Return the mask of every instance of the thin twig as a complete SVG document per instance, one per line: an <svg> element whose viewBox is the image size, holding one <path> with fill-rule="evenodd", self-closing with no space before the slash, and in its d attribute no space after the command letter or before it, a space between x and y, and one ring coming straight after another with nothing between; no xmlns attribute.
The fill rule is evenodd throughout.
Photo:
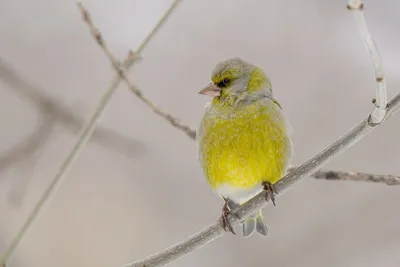
<svg viewBox="0 0 400 267"><path fill-rule="evenodd" d="M332 180L353 181L369 182L378 183L382 183L388 185L400 185L400 177L392 175L383 175L366 173L354 172L329 171L324 170L320 170L311 175L316 179Z"/></svg>
<svg viewBox="0 0 400 267"><path fill-rule="evenodd" d="M47 201L56 187L60 182L62 178L77 157L84 146L90 138L95 124L107 105L118 86L121 78L118 75L112 82L102 96L97 106L89 120L85 125L74 146L60 167L59 170L34 207L27 219L14 237L4 253L0 258L0 265L6 263L23 237L26 232L38 215L43 206ZM177 5L179 1L175 1L172 5L173 8L168 9L163 15L160 20L139 47L137 55L147 44L170 15ZM130 66L135 62L136 57L133 57L130 52L127 59L124 63Z"/></svg>
<svg viewBox="0 0 400 267"><path fill-rule="evenodd" d="M154 111L155 113L169 121L173 126L186 133L190 138L194 139L196 135L196 132L186 125L180 122L178 119L156 107L149 98L145 97L141 91L134 85L130 81L127 76L126 71L121 65L121 64L113 55L108 48L106 43L101 33L95 26L88 11L82 4L83 3L78 3L78 6L82 13L83 20L86 23L90 30L92 35L98 44L102 49L110 61L112 65L116 72L126 84L129 89L142 101Z"/></svg>
<svg viewBox="0 0 400 267"><path fill-rule="evenodd" d="M370 119L370 123L380 123L383 119L385 117L387 101L386 88L385 80L381 57L380 56L377 47L371 34L366 23L364 15L364 11L365 5L363 0L350 0L347 8L353 12L354 16L355 23L358 29L360 36L364 42L367 49L370 55L375 74L375 79L377 84L376 91L376 97L373 101L375 108L371 115Z"/></svg>
<svg viewBox="0 0 400 267"><path fill-rule="evenodd" d="M343 136L338 139L314 157L299 167L293 170L283 177L275 186L277 192L282 193L296 182L303 178L313 174L334 157L345 151L378 126L383 121L396 111L400 105L400 93L391 100L387 106L376 105L375 109L368 117ZM182 257L221 236L225 233L221 221L219 220L213 224L190 237L188 239L178 243L160 253L150 256L144 259L125 265L125 267L145 267L163 266ZM248 216L267 205L265 198L270 199L268 192L262 192L247 202L236 211L234 215L229 215L229 221L230 225L235 225ZM378 84L377 95L377 102L381 103L386 102L386 89L383 83L377 79ZM362 9L363 6L362 1L350 1L349 8L355 8ZM373 46L375 52L370 54L373 58L374 66L377 72L380 68L374 63L381 61L375 59L373 55L377 55L375 46ZM368 36L370 37L363 40L373 40L369 34L361 36ZM372 42L366 41L367 45ZM367 29L365 24L364 30Z"/></svg>

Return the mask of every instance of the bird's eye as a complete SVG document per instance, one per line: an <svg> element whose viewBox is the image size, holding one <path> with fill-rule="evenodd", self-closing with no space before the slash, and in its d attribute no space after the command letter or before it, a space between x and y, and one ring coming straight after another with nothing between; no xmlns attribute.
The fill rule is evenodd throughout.
<svg viewBox="0 0 400 267"><path fill-rule="evenodd" d="M231 81L229 80L231 79L226 78L224 79L216 85L219 86L217 87L223 88L227 87Z"/></svg>

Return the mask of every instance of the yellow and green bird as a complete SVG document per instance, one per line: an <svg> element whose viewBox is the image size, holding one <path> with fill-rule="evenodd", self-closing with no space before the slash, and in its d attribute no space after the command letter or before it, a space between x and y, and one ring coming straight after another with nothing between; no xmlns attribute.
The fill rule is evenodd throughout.
<svg viewBox="0 0 400 267"><path fill-rule="evenodd" d="M227 219L228 214L233 210L263 190L268 191L274 204L274 197L275 191L273 185L283 177L293 156L293 147L290 137L290 127L280 105L273 97L271 83L261 68L237 58L232 58L219 62L212 73L211 83L198 93L213 97L211 103L207 106L198 131L197 138L200 162L204 173L211 186L225 201L222 211L222 221L225 229L234 232ZM267 235L267 229L261 211L243 221L242 231L245 238L255 231L263 235Z"/></svg>

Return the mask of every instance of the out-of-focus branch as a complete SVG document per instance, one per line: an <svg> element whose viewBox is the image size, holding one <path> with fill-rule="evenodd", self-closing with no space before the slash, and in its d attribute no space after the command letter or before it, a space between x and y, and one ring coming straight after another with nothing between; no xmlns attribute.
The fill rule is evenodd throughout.
<svg viewBox="0 0 400 267"><path fill-rule="evenodd" d="M385 117L387 101L386 88L384 73L381 58L372 36L368 28L364 15L364 9L365 5L363 0L350 0L347 8L353 12L354 16L355 23L358 29L360 35L365 44L368 51L370 55L375 74L375 79L377 84L376 91L376 97L373 101L375 108L371 115L370 119L370 123L380 123L383 119Z"/></svg>
<svg viewBox="0 0 400 267"><path fill-rule="evenodd" d="M79 154L79 153L87 142L91 136L94 126L100 116L104 110L109 100L116 89L116 87L110 86L102 96L97 106L89 120L85 125L82 130L78 137L76 142L71 150L59 168L58 172L56 174L49 185L45 190L43 194L38 201L29 215L27 219L22 226L7 248L5 252L0 259L0 264L6 263L11 255L30 226L37 217L43 206L47 201L54 190Z"/></svg>
<svg viewBox="0 0 400 267"><path fill-rule="evenodd" d="M7 151L0 153L0 173L4 171L12 165L22 162L26 162L32 159L38 150L42 149L50 136L55 125L52 113L46 112L47 102L32 101L32 102L39 112L39 124L24 140L12 145ZM0 79L10 85L19 85L23 83L22 80L18 79L11 67L4 60L0 59ZM32 94L24 95L27 99L32 99Z"/></svg>
<svg viewBox="0 0 400 267"><path fill-rule="evenodd" d="M106 89L92 115L88 121L84 126L80 134L79 135L75 144L59 168L57 173L36 204L25 222L12 240L10 244L0 258L0 265L5 264L33 222L37 217L42 208L47 201L54 190L59 184L61 180L79 154L79 153L92 135L95 124L107 105L113 94L116 90L120 81L120 75L115 77L115 78L107 89ZM136 58L132 56L140 53L170 15L180 1L176 0L168 10L163 15L159 21L143 42L139 47L137 53L129 53L127 59L124 63L124 66L132 66Z"/></svg>
<svg viewBox="0 0 400 267"><path fill-rule="evenodd" d="M42 117L40 118L43 124L59 124L63 126L74 133L78 133L80 128L84 125L84 120L81 115L70 109L64 107L65 105L59 100L49 95L39 88L26 81L8 62L0 58L0 79L7 84L9 88L31 102L37 109ZM41 147L45 146L47 141L44 137L49 138L45 135L36 133L42 128L38 127L26 138L6 151L1 153L0 158L0 173L5 168L32 157ZM99 126L94 132L91 141L97 142L102 145L124 154L130 156L140 153L143 149L141 144L137 141L131 138L122 135L110 129Z"/></svg>
<svg viewBox="0 0 400 267"><path fill-rule="evenodd" d="M13 205L17 205L21 202L25 192L33 170L40 153L44 150L45 143L49 140L55 126L55 120L53 119L51 114L43 114L43 117L39 118L40 121L32 133L26 137L23 141L13 145L7 150L0 154L0 174L5 172L12 166L18 164L20 165L17 171L26 170L11 181L12 185L7 195L8 202Z"/></svg>
<svg viewBox="0 0 400 267"><path fill-rule="evenodd" d="M16 152L16 161L6 165L5 167L12 166L16 162L20 163L19 168L15 169L14 168L15 174L11 180L10 179L11 185L9 190L7 193L7 200L10 205L17 206L21 205L21 203L28 189L30 179L32 178L36 164L44 151L45 144L50 138L53 132L55 125L54 121L49 115L36 130L31 136L31 145L37 147L32 147L31 153L27 155L23 155L21 149L21 158ZM25 139L22 143L22 148L26 144L27 148L29 145L29 140ZM37 136L38 141L33 140L34 136ZM20 147L16 147L17 151ZM0 173L4 170L0 169Z"/></svg>
<svg viewBox="0 0 400 267"><path fill-rule="evenodd" d="M6 170L10 166L14 163L20 161L24 161L30 157L42 147L47 140L51 134L52 130L54 126L54 120L45 118L45 120L41 122L39 126L35 128L33 132L21 142L19 144L15 145L6 151L0 154L0 173Z"/></svg>
<svg viewBox="0 0 400 267"><path fill-rule="evenodd" d="M29 100L38 108L44 120L48 120L46 115L51 113L56 122L60 123L75 133L79 131L84 125L84 121L81 116L68 109L63 107L63 103L47 94L42 90L25 81L5 60L0 58L0 78L16 91ZM110 129L99 126L93 133L92 140L110 148L115 149L129 156L141 151L141 145L137 141L119 134ZM7 151L1 154L0 159L0 171L11 164L16 164L21 161L30 157L42 146L48 141L43 138L36 138L40 135L36 131L31 134L34 138L29 137L18 144L14 145ZM161 17L155 26L139 46L135 54L141 53L146 46L170 15L182 0L175 0L170 7ZM130 52L125 60L123 65L128 69L132 66L134 58L131 56L135 53ZM179 121L165 113L164 117L173 124L179 126ZM120 77L116 76L113 82L113 86L117 87L120 81ZM193 136L194 131L187 127L187 132ZM156 113L163 113L155 106L153 106Z"/></svg>

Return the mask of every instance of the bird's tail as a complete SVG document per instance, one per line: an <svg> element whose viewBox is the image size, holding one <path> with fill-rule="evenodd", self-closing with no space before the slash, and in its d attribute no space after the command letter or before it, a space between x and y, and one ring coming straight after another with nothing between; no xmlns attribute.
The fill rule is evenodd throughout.
<svg viewBox="0 0 400 267"><path fill-rule="evenodd" d="M268 235L268 230L266 225L264 221L262 212L261 209L258 213L249 217L243 222L242 229L242 233L244 237L248 237L249 236L255 231L264 236Z"/></svg>

